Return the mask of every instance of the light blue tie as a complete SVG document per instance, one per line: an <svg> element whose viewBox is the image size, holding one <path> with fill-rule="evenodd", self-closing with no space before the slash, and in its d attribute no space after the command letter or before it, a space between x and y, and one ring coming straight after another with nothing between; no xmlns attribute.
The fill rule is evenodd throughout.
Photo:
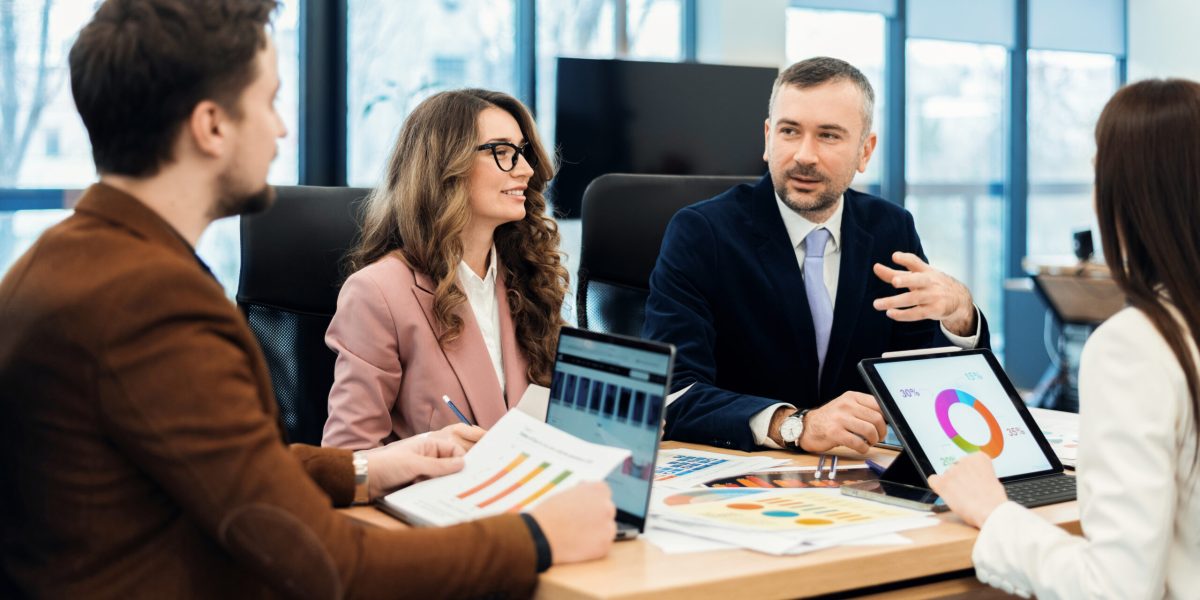
<svg viewBox="0 0 1200 600"><path fill-rule="evenodd" d="M807 299L810 307L816 339L818 361L820 374L827 354L833 318L833 305L825 284L823 261L826 245L831 236L830 231L822 227L813 230L805 238L805 255L803 271Z"/></svg>

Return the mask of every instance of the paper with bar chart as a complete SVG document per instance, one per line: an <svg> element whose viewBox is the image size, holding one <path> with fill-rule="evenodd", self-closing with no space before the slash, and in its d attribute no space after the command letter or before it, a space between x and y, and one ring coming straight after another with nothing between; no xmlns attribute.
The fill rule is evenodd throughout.
<svg viewBox="0 0 1200 600"><path fill-rule="evenodd" d="M415 484L388 495L381 503L381 507L416 525L443 526L507 512L520 512L533 507L546 498L583 481L600 481L631 455L628 450L589 443L532 418L519 411L510 411L466 455L464 468L461 472Z"/></svg>
<svg viewBox="0 0 1200 600"><path fill-rule="evenodd" d="M788 460L759 456L744 457L696 450L673 449L671 450L660 450L655 469L654 485L660 488L664 487L680 489L693 487L710 480L726 477L731 477L775 467L788 463Z"/></svg>

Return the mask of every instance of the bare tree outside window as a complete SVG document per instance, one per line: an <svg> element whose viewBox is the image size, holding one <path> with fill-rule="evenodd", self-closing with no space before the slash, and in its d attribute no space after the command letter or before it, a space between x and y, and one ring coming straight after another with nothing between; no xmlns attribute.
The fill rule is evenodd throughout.
<svg viewBox="0 0 1200 600"><path fill-rule="evenodd" d="M0 209L0 245L0 275L47 229L70 214L67 199L96 180L89 139L75 108L69 85L68 53L78 33L94 13L98 0L0 0ZM284 0L273 22L272 34L278 46L281 88L276 107L290 134L278 142L279 154L268 176L271 184L293 184L297 182L298 164L299 33L298 28L299 0ZM197 249L231 295L236 288L240 251L236 218L216 222L201 239Z"/></svg>
<svg viewBox="0 0 1200 600"><path fill-rule="evenodd" d="M95 173L86 132L77 114L70 91L67 55L79 30L92 14L95 0L0 0L0 189L77 189L95 179Z"/></svg>
<svg viewBox="0 0 1200 600"><path fill-rule="evenodd" d="M349 0L348 5L348 53L347 172L350 185L374 185L381 172L402 121L418 103L439 91L460 87L480 87L515 93L515 5L513 0L463 0L432 2L377 0Z"/></svg>

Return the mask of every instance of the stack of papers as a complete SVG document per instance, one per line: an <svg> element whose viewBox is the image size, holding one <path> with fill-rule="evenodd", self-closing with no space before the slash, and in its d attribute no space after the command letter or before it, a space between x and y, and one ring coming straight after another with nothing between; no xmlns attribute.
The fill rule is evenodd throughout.
<svg viewBox="0 0 1200 600"><path fill-rule="evenodd" d="M653 526L658 529L775 555L794 555L917 528L936 525L939 521L928 512L916 511L841 495L837 490L801 489L712 488L680 491L657 490L652 501ZM671 543L682 545L680 539L663 536Z"/></svg>
<svg viewBox="0 0 1200 600"><path fill-rule="evenodd" d="M766 457L745 457L693 450L661 450L658 455L655 471L654 485L656 489L662 488L681 489L698 486L711 480L738 476L787 464L789 460Z"/></svg>
<svg viewBox="0 0 1200 600"><path fill-rule="evenodd" d="M464 469L460 472L415 484L385 496L380 507L416 525L427 526L445 526L497 514L521 512L536 506L546 498L584 481L601 481L632 454L628 450L589 443L537 420L520 411L509 411L466 455Z"/></svg>
<svg viewBox="0 0 1200 600"><path fill-rule="evenodd" d="M1029 410L1061 462L1066 466L1072 468L1076 467L1079 435L1079 414L1039 408L1030 408Z"/></svg>

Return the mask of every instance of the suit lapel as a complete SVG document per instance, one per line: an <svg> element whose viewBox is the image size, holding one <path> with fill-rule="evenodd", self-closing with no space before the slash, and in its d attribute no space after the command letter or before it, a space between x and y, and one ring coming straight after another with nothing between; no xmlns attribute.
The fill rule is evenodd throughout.
<svg viewBox="0 0 1200 600"><path fill-rule="evenodd" d="M463 320L463 328L460 337L441 350L459 382L464 393L467 406L460 409L480 427L490 428L505 414L506 407L501 394L501 390L480 330L469 303L465 303L455 311ZM435 336L442 330L434 317L433 306L435 284L426 274L414 271L415 282L413 292ZM434 390L437 394L449 392L454 400L453 389L442 392Z"/></svg>
<svg viewBox="0 0 1200 600"><path fill-rule="evenodd" d="M830 340L823 371L833 374L840 373L854 335L858 315L869 280L874 277L871 261L871 251L873 236L859 225L856 213L857 209L853 192L848 189L843 198L842 235L841 260ZM822 377L821 400L828 399L835 395L832 387L838 384L838 377Z"/></svg>
<svg viewBox="0 0 1200 600"><path fill-rule="evenodd" d="M519 402L529 383L527 375L528 361L518 343L510 307L507 298L506 273L502 265L498 265L498 271L496 281L496 290L500 332L502 361L505 377L505 406L510 407Z"/></svg>
<svg viewBox="0 0 1200 600"><path fill-rule="evenodd" d="M794 249L778 211L777 202L769 174L755 188L752 198L752 211L753 229L760 238L756 251L764 272L774 291L777 301L785 306L784 311L799 362L796 366L802 373L811 374L811 377L800 377L800 381L811 381L811 391L800 393L804 396L817 391L817 362L815 333L802 275Z"/></svg>

